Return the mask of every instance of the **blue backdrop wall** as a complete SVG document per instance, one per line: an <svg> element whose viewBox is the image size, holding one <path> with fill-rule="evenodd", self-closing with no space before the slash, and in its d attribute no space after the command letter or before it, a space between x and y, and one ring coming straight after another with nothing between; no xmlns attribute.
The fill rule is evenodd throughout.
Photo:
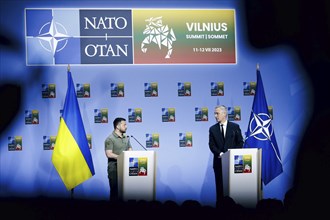
<svg viewBox="0 0 330 220"><path fill-rule="evenodd" d="M312 93L310 83L293 50L285 45L264 50L258 50L250 46L246 33L245 14L243 1L81 1L1 1L1 32L11 40L5 45L1 45L0 60L0 84L15 84L22 88L22 99L18 114L0 134L0 197L17 196L29 197L42 196L70 198L69 194L51 162L52 150L44 149L44 138L56 136L59 123L60 111L63 107L67 86L67 65L43 66L26 66L25 27L24 9L29 8L126 8L130 9L141 8L174 9L234 9L236 26L236 64L205 64L85 65L70 65L73 78L75 84L89 84L90 98L78 98L86 133L91 136L91 149L96 175L74 189L75 198L108 200L109 190L106 167L107 161L104 151L104 139L113 131L112 122L115 117L125 117L128 121L129 109L142 109L142 122L129 122L127 133L136 137L142 144L146 146L146 134L159 134L159 147L149 149L157 152L156 199L160 201L173 200L180 203L191 198L207 205L215 205L215 188L212 165L212 155L208 147L208 128L215 123L212 111L217 104L223 104L229 107L240 107L241 120L236 121L241 127L244 137L247 128L254 96L244 96L244 82L256 82L256 64L259 63L268 105L273 108L273 125L282 159L284 172L263 188L265 198L283 199L287 191L292 187L296 158L301 137L311 113ZM125 97L111 97L111 83L124 83ZM145 83L157 82L158 88L158 97L145 97ZM211 82L224 82L224 96L211 96ZM175 122L162 122L162 108L175 108ZM56 85L56 98L42 98L43 85ZM108 123L95 123L95 110L108 109ZM191 86L191 96L178 96L178 86L180 82L189 82ZM208 108L208 121L195 121L196 108ZM192 147L180 147L180 134L192 133ZM14 137L22 137L22 150L18 151L9 150L10 140ZM26 124L26 114L33 110L38 110L39 124ZM136 141L131 140L134 150L143 150ZM11 103L2 103L2 109L10 109Z"/></svg>

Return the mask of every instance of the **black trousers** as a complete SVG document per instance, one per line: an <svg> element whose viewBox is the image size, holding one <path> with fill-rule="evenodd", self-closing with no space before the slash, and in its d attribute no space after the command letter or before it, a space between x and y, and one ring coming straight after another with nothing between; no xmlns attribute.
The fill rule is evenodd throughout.
<svg viewBox="0 0 330 220"><path fill-rule="evenodd" d="M216 166L218 167L214 167L215 182L216 188L216 200L217 204L222 201L224 197L223 184L222 167L223 166Z"/></svg>
<svg viewBox="0 0 330 220"><path fill-rule="evenodd" d="M118 201L118 181L117 166L117 162L109 162L108 165L108 175L110 190L110 201L114 202L117 201Z"/></svg>

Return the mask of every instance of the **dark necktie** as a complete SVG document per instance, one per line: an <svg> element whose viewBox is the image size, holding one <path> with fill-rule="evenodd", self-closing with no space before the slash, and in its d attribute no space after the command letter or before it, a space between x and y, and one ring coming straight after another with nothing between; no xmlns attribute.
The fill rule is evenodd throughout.
<svg viewBox="0 0 330 220"><path fill-rule="evenodd" d="M220 124L221 128L220 131L221 129L221 134L224 141L225 139L224 131L223 124Z"/></svg>

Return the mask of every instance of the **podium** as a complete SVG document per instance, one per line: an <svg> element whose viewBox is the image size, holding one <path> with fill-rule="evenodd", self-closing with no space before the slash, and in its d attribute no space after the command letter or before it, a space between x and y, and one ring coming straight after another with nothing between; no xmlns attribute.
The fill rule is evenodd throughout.
<svg viewBox="0 0 330 220"><path fill-rule="evenodd" d="M118 184L118 191L119 197L122 201L135 200L137 201L140 200L150 201L155 200L156 182L156 155L154 151L123 151L117 158Z"/></svg>
<svg viewBox="0 0 330 220"><path fill-rule="evenodd" d="M224 195L230 197L237 203L247 208L255 208L258 202L258 201L262 199L261 178L261 162L262 150L257 148L244 148L242 149L230 149L222 155L222 161L223 183Z"/></svg>

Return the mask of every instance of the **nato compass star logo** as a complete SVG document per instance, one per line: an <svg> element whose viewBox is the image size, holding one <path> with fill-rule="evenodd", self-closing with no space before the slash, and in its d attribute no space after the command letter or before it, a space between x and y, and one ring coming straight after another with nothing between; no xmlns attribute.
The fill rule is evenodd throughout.
<svg viewBox="0 0 330 220"><path fill-rule="evenodd" d="M39 35L36 37L38 38L41 45L46 51L51 52L54 57L55 53L61 51L66 45L68 41L68 38L67 31L64 26L60 23L53 20L50 22L45 23L39 30Z"/></svg>
<svg viewBox="0 0 330 220"><path fill-rule="evenodd" d="M273 129L271 121L272 121L269 115L265 113L261 113L257 114L253 113L253 117L249 125L250 136L248 137L252 137L252 136L261 141L270 140L271 140L271 136L273 135Z"/></svg>

